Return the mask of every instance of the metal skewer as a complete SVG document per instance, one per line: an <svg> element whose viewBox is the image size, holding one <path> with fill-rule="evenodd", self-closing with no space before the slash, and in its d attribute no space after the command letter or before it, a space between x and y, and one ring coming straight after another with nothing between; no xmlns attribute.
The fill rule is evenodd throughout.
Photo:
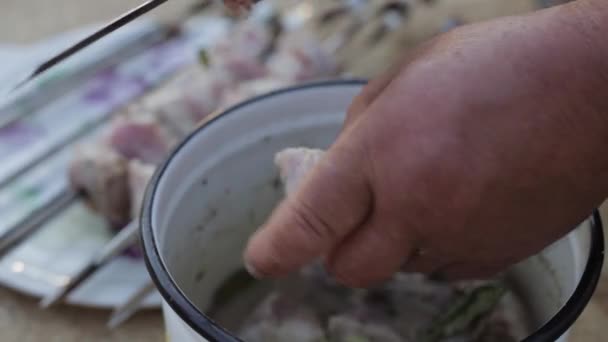
<svg viewBox="0 0 608 342"><path fill-rule="evenodd" d="M144 300L151 294L156 290L156 288L153 282L149 281L136 291L136 293L131 296L127 302L120 306L115 309L111 315L109 320L107 324L108 328L114 329L125 322L133 316L139 309Z"/></svg>
<svg viewBox="0 0 608 342"><path fill-rule="evenodd" d="M97 120L90 122L91 127L75 132L62 141L53 146L51 146L43 153L36 155L21 166L15 168L13 172L9 174L5 177L0 179L0 188L6 186L23 175L26 172L46 161L62 153L68 148L76 144L90 141L99 136L108 125L107 123L115 116L110 115L106 115Z"/></svg>
<svg viewBox="0 0 608 342"><path fill-rule="evenodd" d="M78 42L74 45L63 51L37 67L30 75L16 85L13 89L13 92L25 84L62 61L107 35L153 9L166 2L168 0L149 0L143 4L120 16L94 33Z"/></svg>
<svg viewBox="0 0 608 342"><path fill-rule="evenodd" d="M170 38L172 34L168 28L161 27L133 38L128 44L110 52L104 52L99 59L93 62L89 62L76 72L67 76L63 76L60 80L52 81L50 86L35 92L33 96L29 95L23 98L17 92L11 93L9 97L3 99L3 94L0 92L0 129L4 128L19 121L40 113L40 109L49 103L66 94L76 84L91 77L101 70L112 67L121 61L131 58L145 49L158 43L165 41ZM15 105L20 102L19 106ZM23 104L24 108L20 108Z"/></svg>
<svg viewBox="0 0 608 342"><path fill-rule="evenodd" d="M43 298L40 302L40 307L44 308L48 308L58 303L67 297L71 291L76 288L114 257L121 253L136 242L139 236L139 223L135 220L125 227L106 244L77 274L73 276L69 282L55 292Z"/></svg>
<svg viewBox="0 0 608 342"><path fill-rule="evenodd" d="M0 258L4 256L35 232L45 223L60 212L65 208L76 201L79 195L71 191L66 191L58 196L46 206L35 211L23 221L8 230L0 236Z"/></svg>

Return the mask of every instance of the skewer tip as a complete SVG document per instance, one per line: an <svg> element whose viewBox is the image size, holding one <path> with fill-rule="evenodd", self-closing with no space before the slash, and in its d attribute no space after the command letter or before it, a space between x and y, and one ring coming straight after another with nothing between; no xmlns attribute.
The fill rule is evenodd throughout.
<svg viewBox="0 0 608 342"><path fill-rule="evenodd" d="M108 329L113 330L115 329L121 325L128 320L131 316L131 312L123 312L116 310L118 311L114 311L106 325Z"/></svg>
<svg viewBox="0 0 608 342"><path fill-rule="evenodd" d="M42 309L48 309L57 304L61 300L63 296L62 296L61 292L57 292L52 294L41 299L39 303L39 308Z"/></svg>
<svg viewBox="0 0 608 342"><path fill-rule="evenodd" d="M29 80L32 79L32 76L28 76L17 83L9 90L9 93L12 93L18 90L28 83Z"/></svg>

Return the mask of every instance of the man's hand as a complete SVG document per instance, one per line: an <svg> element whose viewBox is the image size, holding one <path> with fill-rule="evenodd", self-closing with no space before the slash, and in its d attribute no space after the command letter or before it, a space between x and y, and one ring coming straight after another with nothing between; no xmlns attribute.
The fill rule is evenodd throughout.
<svg viewBox="0 0 608 342"><path fill-rule="evenodd" d="M365 286L384 280L400 269L428 273L437 272L452 279L490 276L539 251L574 228L608 195L608 84L608 56L602 32L608 28L608 20L597 19L607 11L601 1L579 1L523 17L507 18L456 29L433 40L408 57L398 69L370 83L353 103L340 136L295 194L284 201L251 240L245 254L246 261L260 276L279 276L295 270L318 258L324 258L329 270L346 285Z"/></svg>

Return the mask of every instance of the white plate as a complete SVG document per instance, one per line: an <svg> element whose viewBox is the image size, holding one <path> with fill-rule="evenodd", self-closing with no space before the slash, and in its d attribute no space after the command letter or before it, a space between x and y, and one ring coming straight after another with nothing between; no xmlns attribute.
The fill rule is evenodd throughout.
<svg viewBox="0 0 608 342"><path fill-rule="evenodd" d="M0 235L21 221L33 211L47 205L67 188L67 166L71 153L70 145L57 152L52 151L76 137L96 135L92 127L107 120L118 108L128 103L196 57L197 48L209 44L224 35L229 25L225 18L202 16L185 23L186 28L183 37L156 46L119 64L108 74L102 71L78 85L69 93L55 100L8 128L0 128L0 183L18 173L17 177L5 186L0 186ZM0 260L0 283L17 291L37 297L42 297L52 294L69 281L113 235L105 222L81 202L77 201L43 225L37 233ZM143 260L121 255L106 265L70 294L66 303L87 307L112 308L123 304L150 279ZM60 78L79 71L86 55L78 55L69 67L57 68L49 78ZM111 43L104 47L108 53L130 42L119 34L112 44L113 36L108 37ZM143 307L160 307L160 296L154 292L143 303ZM34 167L21 172L31 161L44 156L48 158ZM132 40L151 28L144 25L128 37ZM49 86L43 78L32 82L32 88ZM23 111L18 105L10 110Z"/></svg>
<svg viewBox="0 0 608 342"><path fill-rule="evenodd" d="M104 221L79 201L45 224L39 232L0 261L0 282L14 289L37 297L41 297L52 293L69 281L71 275L75 274L112 236ZM70 304L94 307L114 307L122 304L143 285L150 279L142 259L120 256L111 262L95 274L72 293L67 300ZM144 304L147 307L159 307L161 298L155 293L147 298Z"/></svg>

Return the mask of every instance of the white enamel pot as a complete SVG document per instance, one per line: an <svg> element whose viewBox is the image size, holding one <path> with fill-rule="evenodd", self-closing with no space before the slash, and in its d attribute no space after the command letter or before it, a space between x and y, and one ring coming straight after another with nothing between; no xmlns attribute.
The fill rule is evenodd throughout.
<svg viewBox="0 0 608 342"><path fill-rule="evenodd" d="M285 147L303 146L325 148L335 139L341 127L347 106L364 85L363 81L341 80L310 84L284 89L251 99L209 119L184 140L158 169L147 190L142 213L142 237L148 269L164 299L163 307L168 337L171 342L235 342L240 340L205 314L214 292L227 277L242 267L242 252L249 236L267 216L283 195L273 161L274 154ZM603 239L600 217L596 212L572 232L539 254L517 265L509 272L533 319L534 329L524 341L567 341L567 332L589 301L597 285L603 262Z"/></svg>

